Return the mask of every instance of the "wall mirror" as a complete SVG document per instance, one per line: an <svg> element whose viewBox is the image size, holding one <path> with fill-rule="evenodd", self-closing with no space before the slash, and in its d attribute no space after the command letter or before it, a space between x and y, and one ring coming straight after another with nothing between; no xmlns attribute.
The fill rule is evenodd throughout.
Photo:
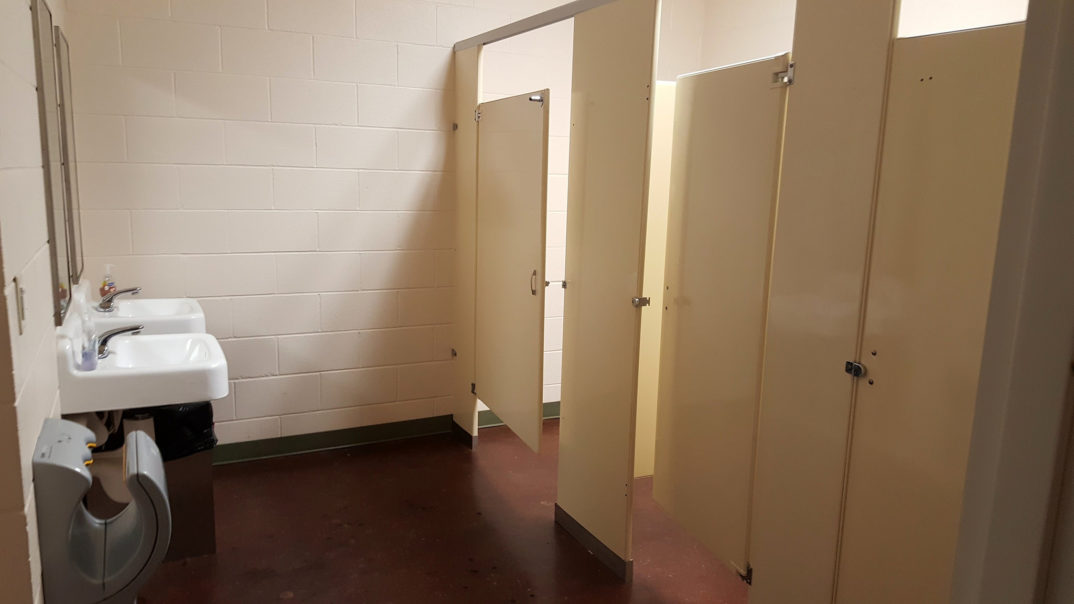
<svg viewBox="0 0 1074 604"><path fill-rule="evenodd" d="M44 0L33 0L32 5L43 169L52 274L55 324L62 324L71 300L71 287L79 281L82 270L81 234L79 214L73 119L69 51L66 40L58 28L53 26L52 14Z"/></svg>

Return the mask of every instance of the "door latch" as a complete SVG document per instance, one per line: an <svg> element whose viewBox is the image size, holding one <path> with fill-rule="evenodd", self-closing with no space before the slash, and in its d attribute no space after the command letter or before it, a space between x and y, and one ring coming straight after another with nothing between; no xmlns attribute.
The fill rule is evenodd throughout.
<svg viewBox="0 0 1074 604"><path fill-rule="evenodd" d="M649 297L633 297L631 300L632 305L637 308L649 306L651 301Z"/></svg>
<svg viewBox="0 0 1074 604"><path fill-rule="evenodd" d="M866 367L861 363L854 361L845 361L845 372L855 378L864 376L866 373Z"/></svg>

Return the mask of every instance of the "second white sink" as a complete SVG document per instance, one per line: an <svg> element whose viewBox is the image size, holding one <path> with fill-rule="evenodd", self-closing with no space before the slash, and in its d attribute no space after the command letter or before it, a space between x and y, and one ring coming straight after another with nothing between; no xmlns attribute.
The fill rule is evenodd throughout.
<svg viewBox="0 0 1074 604"><path fill-rule="evenodd" d="M101 333L113 329L133 325L144 325L143 334L149 335L156 334L204 333L206 329L204 312L197 300L182 298L121 298L115 301L115 309L111 312L102 312L95 309L91 310L96 332Z"/></svg>

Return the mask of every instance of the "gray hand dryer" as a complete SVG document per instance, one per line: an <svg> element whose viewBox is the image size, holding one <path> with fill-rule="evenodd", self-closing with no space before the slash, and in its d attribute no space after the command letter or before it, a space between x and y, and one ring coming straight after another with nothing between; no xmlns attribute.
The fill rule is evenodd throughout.
<svg viewBox="0 0 1074 604"><path fill-rule="evenodd" d="M168 548L171 534L171 515L162 460L158 448L148 435L138 430L128 434L124 454L125 483L131 495L131 503L113 518L99 519L86 510L83 500L93 481L86 464L92 459L88 445L95 440L93 432L74 422L52 418L45 421L32 459L45 601L49 604L130 604L136 600L138 590L159 566Z"/></svg>

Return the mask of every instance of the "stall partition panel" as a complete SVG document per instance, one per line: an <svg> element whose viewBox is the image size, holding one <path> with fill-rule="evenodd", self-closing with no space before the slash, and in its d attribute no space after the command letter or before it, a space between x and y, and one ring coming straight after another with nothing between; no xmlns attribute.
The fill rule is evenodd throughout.
<svg viewBox="0 0 1074 604"><path fill-rule="evenodd" d="M479 100L482 46L478 45L454 53L456 129L454 133L456 175L456 228L454 317L452 336L452 353L455 358L452 393L452 410L454 422L468 434L471 447L477 434L477 402L471 384L475 384L475 333L476 255L477 123L474 119L474 112Z"/></svg>
<svg viewBox="0 0 1074 604"><path fill-rule="evenodd" d="M851 445L837 593L837 602L949 602L960 514L1015 101L1024 25L1019 24L896 41L894 49L862 342L865 375L859 379Z"/></svg>
<svg viewBox="0 0 1074 604"><path fill-rule="evenodd" d="M658 4L656 0L618 0L575 16L566 264L562 393L558 469L557 520L624 577L629 576L639 329L641 309L642 277L649 157L650 101Z"/></svg>
<svg viewBox="0 0 1074 604"><path fill-rule="evenodd" d="M718 556L740 572L747 573L749 520L757 410L759 405L771 243L777 195L786 87L779 74L787 72L789 54L678 78L669 220L654 487L654 498L678 522Z"/></svg>
<svg viewBox="0 0 1074 604"><path fill-rule="evenodd" d="M544 281L549 90L544 90L481 104L477 107L478 159L477 170L476 255L475 394L534 451L539 450L543 414Z"/></svg>

